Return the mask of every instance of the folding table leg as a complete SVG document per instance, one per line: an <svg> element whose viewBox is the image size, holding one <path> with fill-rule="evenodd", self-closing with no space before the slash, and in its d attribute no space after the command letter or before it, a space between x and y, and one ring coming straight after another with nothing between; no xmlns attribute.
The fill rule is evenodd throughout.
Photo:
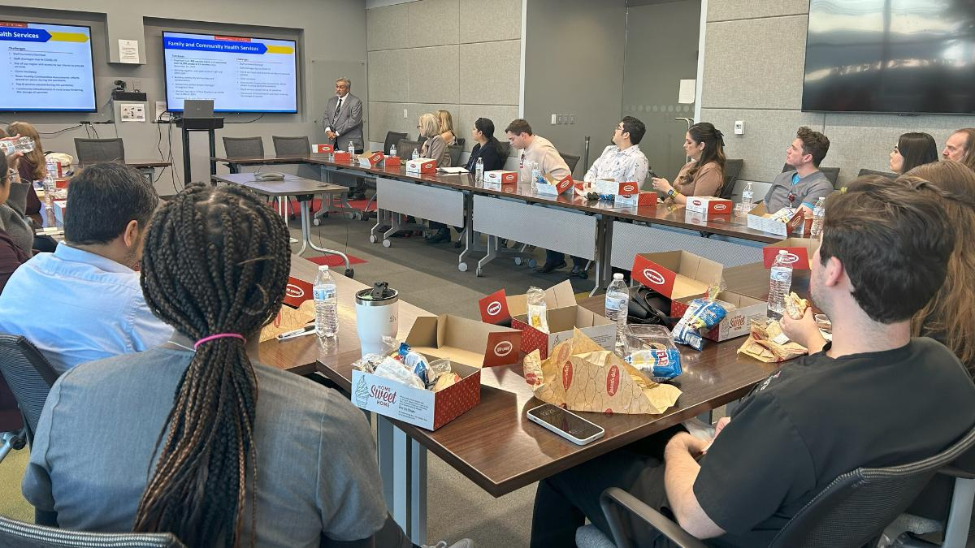
<svg viewBox="0 0 975 548"><path fill-rule="evenodd" d="M409 535L413 544L426 545L427 509L427 449L415 440L410 439L411 458L410 471L411 488L410 493L410 526Z"/></svg>

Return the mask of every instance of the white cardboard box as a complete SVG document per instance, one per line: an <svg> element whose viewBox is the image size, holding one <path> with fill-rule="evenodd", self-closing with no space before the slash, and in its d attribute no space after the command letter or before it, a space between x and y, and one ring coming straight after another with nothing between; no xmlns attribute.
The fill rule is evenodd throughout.
<svg viewBox="0 0 975 548"><path fill-rule="evenodd" d="M719 342L750 334L751 320L765 320L767 316L767 303L768 302L728 291L723 291L716 296L717 300L726 302L736 306L735 310L729 311L725 318L716 326L707 331L702 331L701 336L707 339ZM695 299L704 297L703 294L680 298L673 301L671 313L675 316L682 316L688 307L689 303Z"/></svg>
<svg viewBox="0 0 975 548"><path fill-rule="evenodd" d="M702 217L706 220L713 217L723 215L731 215L733 212L733 204L731 200L714 197L688 196L686 204L686 211L695 213Z"/></svg>

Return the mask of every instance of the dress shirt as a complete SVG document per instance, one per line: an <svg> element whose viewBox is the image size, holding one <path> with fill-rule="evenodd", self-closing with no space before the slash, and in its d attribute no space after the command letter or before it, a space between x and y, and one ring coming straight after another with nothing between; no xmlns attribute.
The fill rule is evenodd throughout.
<svg viewBox="0 0 975 548"><path fill-rule="evenodd" d="M530 181L532 162L537 162L543 175L549 174L556 179L561 179L571 174L567 164L552 143L539 135L534 135L531 143L528 148L522 150L520 156L520 181Z"/></svg>
<svg viewBox="0 0 975 548"><path fill-rule="evenodd" d="M336 95L337 100L335 112L334 113L334 117L337 117L342 107L345 103L347 99L349 94L347 93L344 97ZM329 120L329 124L326 126L325 130L326 132L331 131L331 123L334 120ZM336 138L339 136L337 131L336 133Z"/></svg>
<svg viewBox="0 0 975 548"><path fill-rule="evenodd" d="M635 182L642 185L646 178L649 170L649 164L647 158L637 145L633 145L624 150L615 145L611 145L606 147L601 155L591 167L584 177L585 182L593 182L599 179L609 179L619 182Z"/></svg>
<svg viewBox="0 0 975 548"><path fill-rule="evenodd" d="M120 354L143 351L167 341L173 330L152 314L143 298L139 273L110 259L60 243L54 253L40 253L19 267L10 278L0 298L0 332L23 336L33 343L51 363L57 372L61 373L79 364Z"/></svg>

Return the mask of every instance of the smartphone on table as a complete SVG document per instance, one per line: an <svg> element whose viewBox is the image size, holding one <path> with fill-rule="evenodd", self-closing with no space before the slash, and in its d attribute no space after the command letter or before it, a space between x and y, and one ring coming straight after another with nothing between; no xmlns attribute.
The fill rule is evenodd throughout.
<svg viewBox="0 0 975 548"><path fill-rule="evenodd" d="M529 420L579 445L585 445L601 437L606 433L603 428L587 420L576 414L557 406L547 403L526 412Z"/></svg>

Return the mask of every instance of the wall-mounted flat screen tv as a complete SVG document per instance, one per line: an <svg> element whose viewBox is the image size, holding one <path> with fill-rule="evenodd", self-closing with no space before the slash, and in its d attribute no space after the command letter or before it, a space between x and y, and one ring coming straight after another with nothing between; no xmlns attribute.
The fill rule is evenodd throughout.
<svg viewBox="0 0 975 548"><path fill-rule="evenodd" d="M975 3L968 0L810 0L802 105L803 111L839 111L858 112L975 114Z"/></svg>
<svg viewBox="0 0 975 548"><path fill-rule="evenodd" d="M184 100L213 99L215 112L246 113L297 113L297 50L296 41L234 36L193 34L164 31L162 36L164 59L167 105L169 111L182 112Z"/></svg>
<svg viewBox="0 0 975 548"><path fill-rule="evenodd" d="M0 74L4 75L0 89L0 111L38 111L95 112L97 108L94 78L90 27L21 22L0 22Z"/></svg>

